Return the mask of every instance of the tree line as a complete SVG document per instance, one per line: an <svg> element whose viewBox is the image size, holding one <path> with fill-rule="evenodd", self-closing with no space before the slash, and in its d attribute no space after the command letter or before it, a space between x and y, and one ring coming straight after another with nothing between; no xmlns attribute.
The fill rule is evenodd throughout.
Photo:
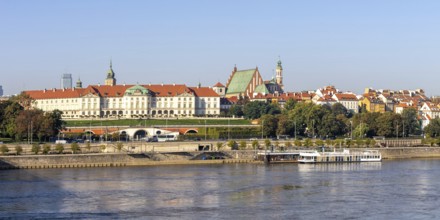
<svg viewBox="0 0 440 220"><path fill-rule="evenodd" d="M228 113L231 116L243 117L249 119L259 119L260 123L263 128L264 136L269 136L284 135L319 138L349 137L355 139L378 136L390 138L405 137L422 134L421 123L418 117L418 111L413 108L407 108L400 114L392 112L378 113L366 112L365 110L359 113L355 114L345 108L342 104L338 103L331 106L325 105L318 105L310 102L297 102L291 99L285 103L284 109L281 109L278 104L259 101L240 103L232 106ZM432 137L440 135L440 119L434 119L425 129L426 135Z"/></svg>
<svg viewBox="0 0 440 220"><path fill-rule="evenodd" d="M16 141L20 141L28 139L33 139L41 141L47 140L51 137L58 135L59 131L65 127L65 123L62 119L63 111L55 110L51 112L45 112L39 109L31 109L32 100L27 94L23 93L13 97L6 101L0 103L0 137L6 138L10 138Z"/></svg>

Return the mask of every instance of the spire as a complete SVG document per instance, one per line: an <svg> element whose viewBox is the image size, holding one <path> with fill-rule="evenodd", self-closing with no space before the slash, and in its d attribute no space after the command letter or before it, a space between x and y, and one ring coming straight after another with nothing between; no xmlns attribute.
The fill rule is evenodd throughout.
<svg viewBox="0 0 440 220"><path fill-rule="evenodd" d="M112 69L112 59L110 59L110 69Z"/></svg>
<svg viewBox="0 0 440 220"><path fill-rule="evenodd" d="M76 88L82 88L82 83L80 79L80 77L78 77L78 79L76 83Z"/></svg>

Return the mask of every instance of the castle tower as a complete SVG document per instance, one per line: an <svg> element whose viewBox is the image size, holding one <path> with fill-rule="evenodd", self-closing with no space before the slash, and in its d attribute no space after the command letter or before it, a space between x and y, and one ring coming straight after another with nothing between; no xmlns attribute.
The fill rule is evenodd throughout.
<svg viewBox="0 0 440 220"><path fill-rule="evenodd" d="M280 59L279 60L277 63L276 72L276 82L280 87L283 91L284 89L283 80L282 71L283 73L282 63Z"/></svg>
<svg viewBox="0 0 440 220"><path fill-rule="evenodd" d="M109 85L112 86L116 85L116 81L115 74L112 68L112 62L110 59L110 69L108 70L107 77L105 80L105 85Z"/></svg>

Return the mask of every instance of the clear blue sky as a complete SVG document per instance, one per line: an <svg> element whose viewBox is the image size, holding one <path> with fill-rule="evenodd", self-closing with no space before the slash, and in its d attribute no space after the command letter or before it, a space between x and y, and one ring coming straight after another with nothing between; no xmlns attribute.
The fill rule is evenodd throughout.
<svg viewBox="0 0 440 220"><path fill-rule="evenodd" d="M225 83L235 63L239 69L248 69L258 66L264 78L271 79L279 55L283 63L285 86L288 91L312 90L330 84L346 91L362 92L365 87L399 89L409 89L424 88L429 95L440 95L440 11L440 1L375 0L355 1L351 0L249 1L239 0L223 1L146 1L117 1L107 0L79 1L1 0L0 5L0 83L8 95L24 90L60 87L61 73L72 73L75 82L79 76L85 85L103 83L111 57L118 83L184 83L192 87L200 82L205 86L212 86L218 81Z"/></svg>

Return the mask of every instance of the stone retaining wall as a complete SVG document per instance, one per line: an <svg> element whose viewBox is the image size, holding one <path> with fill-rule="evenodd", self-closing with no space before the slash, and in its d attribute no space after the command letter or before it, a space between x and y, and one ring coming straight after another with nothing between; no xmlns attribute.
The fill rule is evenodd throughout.
<svg viewBox="0 0 440 220"><path fill-rule="evenodd" d="M227 156L220 159L215 159L199 160L193 160L193 158L198 158L202 154L207 152L181 152L172 154L166 153L134 154L89 154L67 155L40 155L18 156L0 156L0 169L29 168L66 168L89 167L131 166L175 165L196 164L211 164L234 163L250 163L254 162L255 151L247 150L249 151L222 151L221 154ZM378 149L382 154L383 159L429 158L440 158L440 147L410 147L406 148L386 148ZM210 155L216 152L209 151Z"/></svg>

